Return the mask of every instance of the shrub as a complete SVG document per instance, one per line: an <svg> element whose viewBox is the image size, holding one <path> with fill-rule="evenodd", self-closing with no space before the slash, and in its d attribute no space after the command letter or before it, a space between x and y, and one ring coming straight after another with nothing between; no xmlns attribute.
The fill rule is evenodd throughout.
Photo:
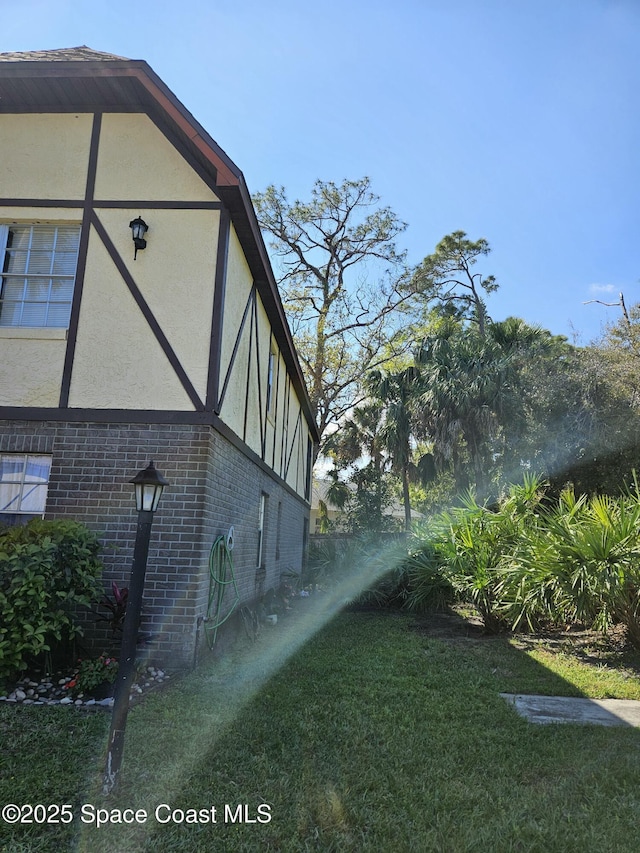
<svg viewBox="0 0 640 853"><path fill-rule="evenodd" d="M111 586L112 592L112 597L105 593L97 606L107 610L106 614L96 611L97 621L102 622L107 622L110 626L113 637L118 633L122 633L126 611L129 591L127 587L120 589L117 583L114 581Z"/></svg>
<svg viewBox="0 0 640 853"><path fill-rule="evenodd" d="M118 671L118 663L117 659L103 652L98 658L85 659L80 661L78 670L74 679L66 685L67 689L71 690L75 693L92 693L96 688L105 683L111 684L115 681Z"/></svg>
<svg viewBox="0 0 640 853"><path fill-rule="evenodd" d="M338 550L333 539L329 538L318 542L311 542L308 549L307 562L306 568L303 575L302 582L305 585L310 585L314 587L325 581L335 572L338 561Z"/></svg>
<svg viewBox="0 0 640 853"><path fill-rule="evenodd" d="M308 568L305 574L305 582L334 590L340 587L345 590L345 598L351 605L382 608L398 606L405 601L407 586L407 578L404 562L406 551L403 537L390 537L371 534L363 534L356 536L343 536L313 543L309 550Z"/></svg>
<svg viewBox="0 0 640 853"><path fill-rule="evenodd" d="M640 649L640 493L638 488L616 499L608 496L576 497L572 490L565 490L554 505L545 505L540 482L531 476L520 486L511 486L505 498L493 509L478 505L472 495L467 495L461 506L440 514L420 533L407 561L410 580L408 606L420 609L452 593L476 606L482 616L487 630L537 628L543 623L568 624L582 621L604 632L614 623L626 625L629 642Z"/></svg>
<svg viewBox="0 0 640 853"><path fill-rule="evenodd" d="M52 641L75 636L82 632L74 613L80 605L88 606L99 592L98 581L103 567L98 557L100 546L96 536L80 523L72 521L45 521L37 519L22 527L8 528L0 531L0 678L7 677L27 668L30 659L50 650Z"/></svg>
<svg viewBox="0 0 640 853"><path fill-rule="evenodd" d="M425 535L424 527L415 537L416 541L410 546L408 555L404 565L407 581L407 587L405 598L408 609L419 611L439 610L444 608L455 600L456 594L452 584L447 575L437 542Z"/></svg>
<svg viewBox="0 0 640 853"><path fill-rule="evenodd" d="M572 491L565 490L556 504L542 513L538 527L513 561L511 587L517 578L519 589L512 601L529 622L535 614L545 614L555 622L585 622L604 632L613 623L625 624L632 645L640 648L640 499L637 493L614 498L607 496L575 497Z"/></svg>
<svg viewBox="0 0 640 853"><path fill-rule="evenodd" d="M506 496L496 508L490 508L478 504L473 494L467 493L461 500L461 505L437 515L420 535L419 546L410 551L408 563L411 581L407 604L413 608L423 608L432 603L445 603L454 596L471 603L478 609L487 631L495 632L509 628L509 607L504 597L505 587L505 562L519 545L527 528L533 526L542 495L540 479L526 476L523 484L511 486Z"/></svg>

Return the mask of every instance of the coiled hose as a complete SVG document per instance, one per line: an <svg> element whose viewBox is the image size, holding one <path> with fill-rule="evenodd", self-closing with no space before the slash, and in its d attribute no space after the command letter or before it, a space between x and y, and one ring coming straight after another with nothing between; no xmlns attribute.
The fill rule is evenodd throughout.
<svg viewBox="0 0 640 853"><path fill-rule="evenodd" d="M234 571L231 550L225 537L220 535L215 540L212 546L209 558L210 581L207 613L204 625L208 647L213 650L217 637L218 629L228 620L239 603L240 599ZM224 613L223 606L226 591L228 587L232 587L234 599L230 607Z"/></svg>

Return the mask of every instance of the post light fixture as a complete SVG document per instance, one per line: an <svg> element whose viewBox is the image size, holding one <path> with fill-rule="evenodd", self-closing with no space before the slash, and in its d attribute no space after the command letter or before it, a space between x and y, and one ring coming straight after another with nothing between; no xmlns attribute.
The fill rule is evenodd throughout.
<svg viewBox="0 0 640 853"><path fill-rule="evenodd" d="M136 651L152 521L164 488L169 483L156 469L152 460L147 468L142 470L130 481L134 486L138 521L124 623L119 663L103 784L103 793L110 794L116 786L122 761L130 692L135 672Z"/></svg>
<svg viewBox="0 0 640 853"><path fill-rule="evenodd" d="M136 259L138 250L142 250L145 249L147 244L144 238L145 233L148 231L148 226L140 216L139 216L128 224L132 231L132 235L135 247L134 260Z"/></svg>
<svg viewBox="0 0 640 853"><path fill-rule="evenodd" d="M155 512L164 488L168 484L166 480L156 469L152 460L146 468L142 470L133 478L129 482L133 484L135 488L135 494L136 508L138 512L146 511Z"/></svg>

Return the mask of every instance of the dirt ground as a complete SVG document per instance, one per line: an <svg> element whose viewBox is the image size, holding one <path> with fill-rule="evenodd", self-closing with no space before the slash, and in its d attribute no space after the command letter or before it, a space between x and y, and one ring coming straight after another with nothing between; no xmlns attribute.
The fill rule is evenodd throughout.
<svg viewBox="0 0 640 853"><path fill-rule="evenodd" d="M550 628L534 633L517 633L489 634L485 632L481 617L468 606L454 606L445 611L426 614L418 619L414 625L416 630L429 636L452 642L492 642L507 637L516 648L527 651L542 647L551 651L571 655L587 663L593 664L622 663L640 674L640 652L633 649L627 641L625 627L613 626L606 635L581 625L568 626L564 628Z"/></svg>

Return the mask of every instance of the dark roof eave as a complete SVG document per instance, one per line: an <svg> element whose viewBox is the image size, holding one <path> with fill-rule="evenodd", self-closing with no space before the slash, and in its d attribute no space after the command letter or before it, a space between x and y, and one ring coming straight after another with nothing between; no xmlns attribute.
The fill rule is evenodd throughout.
<svg viewBox="0 0 640 853"><path fill-rule="evenodd" d="M218 169L218 182L230 185L237 184L241 174L239 169L166 85L144 60L87 60L83 61L69 60L0 62L0 80L4 78L11 79L29 78L43 81L42 88L46 90L48 80L52 78L94 78L127 77L135 79L157 105L185 135Z"/></svg>
<svg viewBox="0 0 640 853"><path fill-rule="evenodd" d="M276 315L282 336L278 341L283 352L291 352L292 360L289 365L292 369L294 386L308 408L308 423L314 442L319 445L320 437L316 423L311 414L311 408L306 385L297 356L295 346L274 275L260 228L255 213L248 188L242 175L238 188L243 202L243 208L246 212L252 240L257 251L261 268L266 276L267 300L271 302L271 306Z"/></svg>

